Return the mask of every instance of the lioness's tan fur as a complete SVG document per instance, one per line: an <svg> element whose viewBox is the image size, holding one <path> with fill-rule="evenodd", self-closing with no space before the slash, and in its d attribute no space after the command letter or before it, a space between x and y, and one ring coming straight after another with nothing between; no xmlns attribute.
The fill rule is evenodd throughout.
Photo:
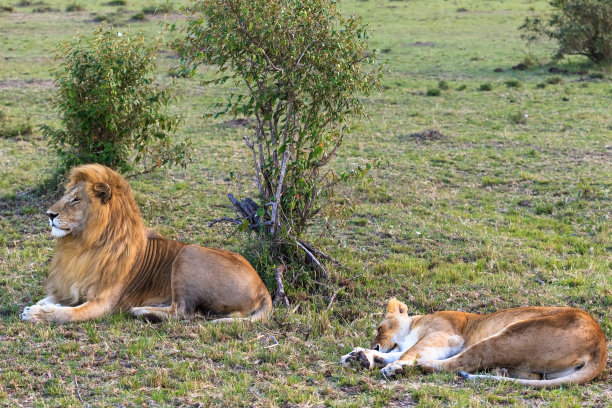
<svg viewBox="0 0 612 408"><path fill-rule="evenodd" d="M503 310L494 313L482 315L455 311L443 311L428 315L409 316L407 305L392 298L388 304L385 318L375 331L371 349L357 348L341 358L341 363L346 364L351 361L359 361L366 368L382 367L383 374L391 376L401 372L405 366L419 365L427 372L460 371L467 378L487 378L512 381L534 387L554 387L566 384L579 384L590 381L605 369L607 357L606 341L602 330L589 314L581 310L569 307L526 307ZM468 375L478 369L506 368L508 376L482 375Z"/></svg>
<svg viewBox="0 0 612 408"><path fill-rule="evenodd" d="M53 235L59 238L55 255L51 265L45 290L47 297L30 307L25 308L22 316L24 320L65 322L88 320L119 310L130 310L133 314L157 320L174 315L189 315L199 310L230 315L234 318L266 319L272 307L268 291L252 266L241 256L231 252L190 245L164 238L153 231L146 229L129 185L118 173L102 165L91 164L73 168L64 196L48 210Z"/></svg>

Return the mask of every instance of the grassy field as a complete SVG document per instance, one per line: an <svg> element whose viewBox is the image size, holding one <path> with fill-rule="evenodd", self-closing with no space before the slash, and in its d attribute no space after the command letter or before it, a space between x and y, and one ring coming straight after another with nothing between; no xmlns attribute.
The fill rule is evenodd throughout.
<svg viewBox="0 0 612 408"><path fill-rule="evenodd" d="M522 305L570 305L589 310L602 327L608 340L612 339L612 146L611 73L577 58L558 62L557 73L549 72L550 43L526 47L517 29L525 17L546 9L547 0L395 1L386 0L342 1L342 11L362 15L373 29L372 45L388 63L383 88L366 99L371 119L356 126L334 166L341 170L381 158L369 181L339 192L339 197L354 208L345 219L321 219L307 238L344 263L349 270L330 268L331 279L291 290L292 310L278 309L268 324L210 325L204 318L153 325L120 314L91 322L58 326L23 323L18 316L23 307L40 299L54 244L44 212L57 196L32 193L57 163L37 128L40 123L58 123L51 102L55 90L48 69L55 44L89 32L103 17L122 30L142 31L152 37L159 34L165 22L181 24L181 14L144 14L151 2L130 0L123 6L112 6L106 1L0 1L0 405L4 406L395 406L608 406L612 405L611 361L602 375L589 384L553 390L536 390L492 382L467 383L453 374L425 375L417 369L388 381L380 373L341 368L338 358L356 346L368 346L374 326L381 320L386 300L393 295L406 302L415 314L451 309L482 313ZM232 92L231 85L203 88L196 79L178 79L175 85L181 100L172 108L185 118L177 138L193 140L195 162L186 169L173 169L136 178L131 182L147 223L169 237L202 245L227 248L243 254L266 276L274 265L263 265L255 244L226 228L206 228L208 220L232 214L226 194L254 195L249 156L241 137L249 128L229 126L227 117L208 121L201 117ZM169 49L160 56L159 81L170 82L167 70L178 62ZM302 269L288 272L287 282L302 280ZM525 71L511 69L519 62L531 65ZM65 11L76 3L82 11Z"/></svg>

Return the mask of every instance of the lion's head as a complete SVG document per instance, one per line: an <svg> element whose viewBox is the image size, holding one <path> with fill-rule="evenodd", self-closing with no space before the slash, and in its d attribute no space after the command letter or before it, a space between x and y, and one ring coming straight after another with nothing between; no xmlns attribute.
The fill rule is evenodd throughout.
<svg viewBox="0 0 612 408"><path fill-rule="evenodd" d="M71 172L64 196L46 211L50 221L52 235L59 238L58 247L50 271L46 292L55 294L57 298L75 303L87 297L90 291L99 291L115 280L123 277L130 269L145 244L146 231L130 187L123 177L109 168L98 164L89 164L75 167Z"/></svg>

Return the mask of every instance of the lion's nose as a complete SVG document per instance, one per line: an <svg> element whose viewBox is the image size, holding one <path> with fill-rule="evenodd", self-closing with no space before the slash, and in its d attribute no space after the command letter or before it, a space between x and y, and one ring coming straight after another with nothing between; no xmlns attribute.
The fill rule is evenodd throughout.
<svg viewBox="0 0 612 408"><path fill-rule="evenodd" d="M373 350L378 351L380 350L380 345L378 344L376 344L373 349Z"/></svg>
<svg viewBox="0 0 612 408"><path fill-rule="evenodd" d="M58 216L58 213L50 212L52 211L47 211L47 214L51 222L52 221Z"/></svg>

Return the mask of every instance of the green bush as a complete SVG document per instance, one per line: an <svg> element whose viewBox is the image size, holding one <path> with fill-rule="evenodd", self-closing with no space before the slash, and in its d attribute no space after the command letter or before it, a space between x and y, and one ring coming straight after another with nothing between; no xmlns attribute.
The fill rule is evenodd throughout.
<svg viewBox="0 0 612 408"><path fill-rule="evenodd" d="M200 64L217 65L219 77L209 82L220 83L230 80L244 88L232 95L228 104L222 104L224 113L255 118L255 130L245 140L252 154L255 175L262 203L271 203L259 209L260 222L258 229L275 242L295 247L298 240L313 218L331 203L334 187L339 183L364 174L369 169L364 167L341 173L328 166L342 144L345 133L349 130L348 121L351 116L364 114L362 97L380 85L382 67L368 49L369 30L358 17L342 17L333 0L228 0L203 0L195 3L195 13L189 17L184 39L175 44L183 57L183 70L189 74Z"/></svg>
<svg viewBox="0 0 612 408"><path fill-rule="evenodd" d="M57 47L52 71L58 91L54 103L60 114L63 128L55 129L47 125L42 125L43 132L62 161L57 171L59 176L75 165L95 162L104 164L121 172L148 171L164 165L185 164L188 159L185 143L171 145L170 136L177 127L180 117L162 112L172 99L168 89L153 85L152 71L155 66L155 56L160 43L147 45L143 36L118 33L110 29L96 28L92 44L88 46L82 38L75 43L64 42Z"/></svg>
<svg viewBox="0 0 612 408"><path fill-rule="evenodd" d="M612 62L612 1L608 0L551 0L550 4L553 9L550 15L544 18L539 17L527 18L520 29L524 31L523 38L530 42L542 37L547 37L556 41L559 45L555 58L561 58L565 55L577 54L585 56L595 63Z"/></svg>

